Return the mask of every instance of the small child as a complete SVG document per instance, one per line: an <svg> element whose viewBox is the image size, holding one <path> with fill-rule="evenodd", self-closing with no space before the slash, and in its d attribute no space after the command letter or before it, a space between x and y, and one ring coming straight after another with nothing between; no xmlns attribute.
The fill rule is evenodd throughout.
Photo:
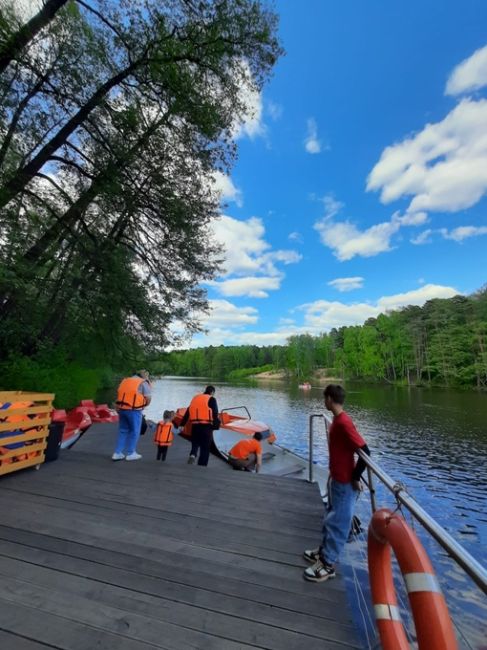
<svg viewBox="0 0 487 650"><path fill-rule="evenodd" d="M172 444L175 432L173 428L172 420L175 415L174 411L165 410L163 414L163 420L158 423L155 431L154 442L158 446L157 456L157 460L165 461L168 449Z"/></svg>

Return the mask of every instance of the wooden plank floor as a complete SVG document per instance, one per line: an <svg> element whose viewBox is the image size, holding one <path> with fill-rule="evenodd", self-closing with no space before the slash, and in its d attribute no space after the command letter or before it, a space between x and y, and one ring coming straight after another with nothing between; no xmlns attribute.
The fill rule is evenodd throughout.
<svg viewBox="0 0 487 650"><path fill-rule="evenodd" d="M165 463L155 461L155 449L151 440L142 438L139 447L144 459L133 463L110 461L116 431L112 425L96 425L72 450L61 452L60 460L43 465L39 471L28 470L0 478L0 647L10 650L83 650L214 649L233 650L246 648L326 650L359 647L340 577L326 584L309 584L302 579L302 551L319 541L322 511L318 488L305 482L232 471L229 466L212 456L208 468L186 465L189 444L178 437Z"/></svg>

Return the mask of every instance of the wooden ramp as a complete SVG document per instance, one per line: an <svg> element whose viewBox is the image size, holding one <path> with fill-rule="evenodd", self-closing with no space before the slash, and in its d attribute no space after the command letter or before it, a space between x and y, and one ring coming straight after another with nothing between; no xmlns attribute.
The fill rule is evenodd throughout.
<svg viewBox="0 0 487 650"><path fill-rule="evenodd" d="M302 579L302 549L315 546L320 535L322 508L318 488L301 481L237 472L213 456L207 468L186 465L189 444L178 437L165 463L156 461L153 441L142 438L139 448L144 457L138 462L111 462L115 431L114 425L96 425L73 449L62 452L58 461L43 465L39 471L27 470L0 478L0 647L9 650L85 650L212 649L233 650L246 648L326 650L359 647L340 577L326 584L309 584Z"/></svg>

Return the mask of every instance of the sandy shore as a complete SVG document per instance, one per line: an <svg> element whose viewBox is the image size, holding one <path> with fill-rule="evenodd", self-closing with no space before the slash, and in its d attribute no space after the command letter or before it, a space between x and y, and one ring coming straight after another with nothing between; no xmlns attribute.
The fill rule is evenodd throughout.
<svg viewBox="0 0 487 650"><path fill-rule="evenodd" d="M250 376L254 379L260 380L283 381L289 381L293 378L283 370L278 371L267 371ZM323 370L318 369L307 379L313 384L325 385L331 383L340 383L344 380L341 378L328 376Z"/></svg>

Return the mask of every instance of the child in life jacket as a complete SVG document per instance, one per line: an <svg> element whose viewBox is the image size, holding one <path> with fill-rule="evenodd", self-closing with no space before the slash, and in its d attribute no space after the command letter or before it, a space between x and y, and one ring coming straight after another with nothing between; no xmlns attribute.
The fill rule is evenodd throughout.
<svg viewBox="0 0 487 650"><path fill-rule="evenodd" d="M163 420L157 423L154 438L154 442L157 446L157 460L165 461L168 449L172 444L175 432L176 434L178 430L173 427L172 420L175 414L174 411L165 410L163 414Z"/></svg>

